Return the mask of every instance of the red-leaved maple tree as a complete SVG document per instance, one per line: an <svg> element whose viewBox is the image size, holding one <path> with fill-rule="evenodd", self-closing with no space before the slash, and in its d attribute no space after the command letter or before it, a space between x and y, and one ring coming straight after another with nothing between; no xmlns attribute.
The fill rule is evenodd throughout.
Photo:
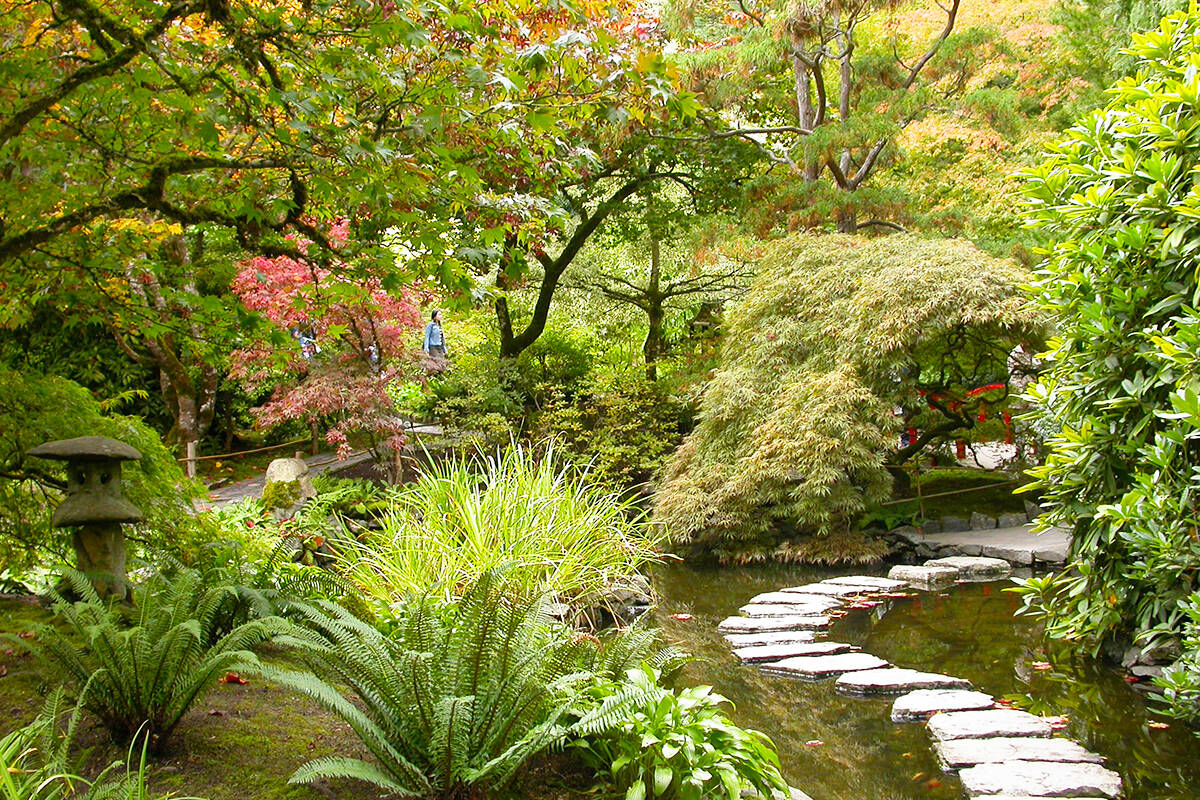
<svg viewBox="0 0 1200 800"><path fill-rule="evenodd" d="M325 427L325 441L337 446L339 457L345 457L357 446L369 447L380 460L403 445L405 423L388 392L388 386L419 373L419 330L422 323L420 305L432 298L419 288L384 289L380 277L350 269L346 262L336 260L325 267L303 257L256 257L243 262L231 287L247 308L260 313L273 325L275 333L233 353L233 374L252 387L275 386L270 400L255 410L258 424L267 429L295 419ZM326 234L337 249L347 249L348 223L339 220ZM296 239L297 250L306 256L310 243Z"/></svg>

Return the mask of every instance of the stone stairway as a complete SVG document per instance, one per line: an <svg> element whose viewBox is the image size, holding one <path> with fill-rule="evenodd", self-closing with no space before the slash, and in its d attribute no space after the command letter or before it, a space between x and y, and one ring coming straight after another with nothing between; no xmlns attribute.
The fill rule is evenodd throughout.
<svg viewBox="0 0 1200 800"><path fill-rule="evenodd" d="M976 691L966 679L897 667L852 645L824 638L833 620L851 610L876 607L889 600L914 596L912 589L935 589L962 580L996 580L1009 574L1011 564L998 558L960 557L931 560L921 567L894 567L888 577L846 576L760 594L740 609L740 615L723 619L718 628L741 661L769 674L811 681L834 679L836 692L850 696L897 696L890 713L893 723L925 722L944 770L957 771L968 798L983 800L1034 800L1069 797L1079 800L1108 800L1121 794L1121 777L1102 765L1102 758L1071 740L1055 736L1052 721L998 704L991 695Z"/></svg>

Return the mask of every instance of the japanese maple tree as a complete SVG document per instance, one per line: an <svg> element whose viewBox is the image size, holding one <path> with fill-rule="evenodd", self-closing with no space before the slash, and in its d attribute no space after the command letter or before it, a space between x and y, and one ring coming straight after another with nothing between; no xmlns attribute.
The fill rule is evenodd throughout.
<svg viewBox="0 0 1200 800"><path fill-rule="evenodd" d="M234 374L253 386L275 386L271 399L255 411L260 425L269 428L294 419L326 427L325 437L343 458L357 445L369 447L381 461L403 445L405 424L387 390L390 384L417 374L418 332L422 322L419 304L430 296L410 287L385 289L382 278L349 271L348 223L340 220L325 232L339 258L324 266L306 257L313 243L297 238L298 256L255 257L242 263L231 287L247 308L269 319L274 333L234 353Z"/></svg>

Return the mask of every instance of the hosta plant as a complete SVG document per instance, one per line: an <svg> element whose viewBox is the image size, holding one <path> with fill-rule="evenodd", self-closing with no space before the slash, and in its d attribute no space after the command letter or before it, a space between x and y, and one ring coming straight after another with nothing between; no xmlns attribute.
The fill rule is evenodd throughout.
<svg viewBox="0 0 1200 800"><path fill-rule="evenodd" d="M60 598L54 607L56 624L40 624L28 646L48 668L50 675L69 686L86 709L96 716L117 742L127 742L144 735L151 753L161 751L187 710L228 671L253 671L259 668L258 658L250 649L287 629L282 619L270 617L240 624L218 637L215 632L226 618L232 587L207 587L196 572L181 572L169 580L159 577L135 593L135 607L131 610L102 601L81 574L68 575L73 589L83 600L71 603Z"/></svg>
<svg viewBox="0 0 1200 800"><path fill-rule="evenodd" d="M573 730L572 747L601 774L605 774L627 800L654 798L692 800L718 797L739 800L744 789L768 799L774 790L788 796L790 790L781 774L778 756L766 735L734 725L720 709L728 701L705 686L688 688L676 693L659 685L659 673L647 665L627 670L624 681L597 680L580 707L588 709Z"/></svg>

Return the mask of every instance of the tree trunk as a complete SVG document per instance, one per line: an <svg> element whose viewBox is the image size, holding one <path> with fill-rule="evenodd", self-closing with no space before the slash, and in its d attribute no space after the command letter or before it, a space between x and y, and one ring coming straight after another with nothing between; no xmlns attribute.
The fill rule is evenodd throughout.
<svg viewBox="0 0 1200 800"><path fill-rule="evenodd" d="M817 113L812 101L812 78L811 69L800 55L792 53L794 86L798 115L798 126L809 131L816 125ZM818 179L821 171L820 162L816 155L805 152L803 157L801 173L804 180L810 182Z"/></svg>
<svg viewBox="0 0 1200 800"><path fill-rule="evenodd" d="M663 324L664 318L663 299L660 289L661 277L660 242L655 236L651 241L651 267L649 283L646 294L647 298L648 330L643 349L645 362L645 372L647 380L652 382L657 380L657 371L656 366L664 351L664 341Z"/></svg>

